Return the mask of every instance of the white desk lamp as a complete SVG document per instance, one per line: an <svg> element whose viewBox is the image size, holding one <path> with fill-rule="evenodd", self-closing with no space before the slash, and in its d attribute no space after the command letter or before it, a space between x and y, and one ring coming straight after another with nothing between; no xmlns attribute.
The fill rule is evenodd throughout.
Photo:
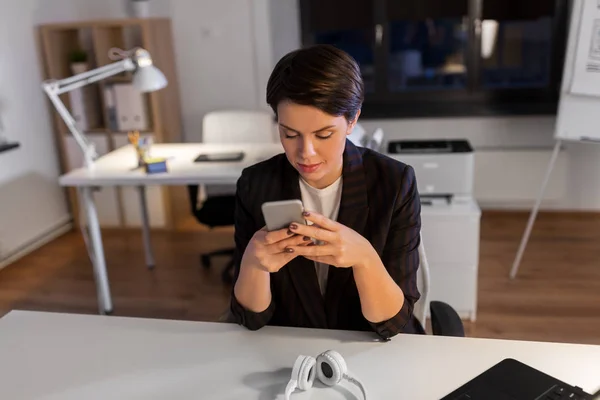
<svg viewBox="0 0 600 400"><path fill-rule="evenodd" d="M94 168L94 160L98 157L94 144L88 140L84 134L75 128L75 121L59 97L59 95L84 86L118 74L127 71L133 71L133 87L142 92L152 92L164 88L167 84L167 80L161 71L155 67L148 51L142 48L136 48L127 52L117 49L111 49L111 58L118 57L123 58L120 61L60 80L50 80L43 82L42 86L83 152L85 165L89 169Z"/></svg>

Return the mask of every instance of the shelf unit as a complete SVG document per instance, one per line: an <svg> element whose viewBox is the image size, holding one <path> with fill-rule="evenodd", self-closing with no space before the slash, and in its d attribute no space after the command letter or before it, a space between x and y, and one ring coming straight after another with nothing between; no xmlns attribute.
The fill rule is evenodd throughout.
<svg viewBox="0 0 600 400"><path fill-rule="evenodd" d="M149 129L141 131L142 136L149 136L154 143L182 142L179 87L177 76L170 18L150 18L143 19L96 20L54 24L46 24L38 26L41 59L43 65L44 79L61 79L74 75L71 69L70 55L77 50L83 50L87 55L88 70L116 62L109 57L109 50L114 47L126 50L141 47L149 51L155 64L165 75L168 81L167 87L159 91L141 94L145 106ZM109 120L104 93L108 84L131 83L132 73L126 72L114 77L86 86L91 92L86 95L93 100L91 108L98 118L90 119L99 121L85 131L86 136L95 143L100 156L127 144L127 131L119 131ZM139 199L134 188L106 188L99 192L98 211L101 226L116 228L136 227L140 225ZM175 205L186 197L182 187L149 187L147 194L151 227L172 229L177 226L178 210L187 209ZM60 159L62 173L81 167L83 160L81 152L65 123L48 100L48 106L51 110ZM79 211L76 189L68 189L73 218L78 221ZM64 93L61 98L67 108L72 111L69 93Z"/></svg>

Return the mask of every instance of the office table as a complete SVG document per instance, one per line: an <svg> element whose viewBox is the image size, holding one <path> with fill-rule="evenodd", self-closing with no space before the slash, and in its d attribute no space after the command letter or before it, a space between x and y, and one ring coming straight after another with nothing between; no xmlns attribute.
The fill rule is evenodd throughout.
<svg viewBox="0 0 600 400"><path fill-rule="evenodd" d="M175 144L153 144L151 150L151 157L163 157L167 159L168 173L147 174L143 169L137 168L137 154L132 144L122 147L99 158L94 164L94 169L78 168L58 178L60 185L66 187L77 187L80 193L88 225L91 251L90 257L94 268L99 304L100 314L111 313L113 308L101 234L93 193L95 187L124 186L136 186L139 192L142 216L142 229L146 262L150 268L155 264L150 243L150 235L145 187L149 185L177 185L200 184L235 184L244 168L283 152L281 143L223 144L177 143ZM235 152L242 150L245 154L244 160L237 162L207 162L195 163L194 159L201 153Z"/></svg>
<svg viewBox="0 0 600 400"><path fill-rule="evenodd" d="M336 350L344 356L350 372L363 382L371 399L387 400L400 399L434 400L440 398L506 357L514 358L555 377L592 393L600 387L600 346L415 335L399 335L384 343L373 340L373 334L358 332L271 327L252 332L234 324L129 318L95 315L79 315L13 311L0 319L0 399L68 400L73 399L169 399L254 400L281 399L297 354L316 355L328 349ZM327 388L317 383L311 392L296 391L290 399L361 399L360 391L344 380L337 388Z"/></svg>

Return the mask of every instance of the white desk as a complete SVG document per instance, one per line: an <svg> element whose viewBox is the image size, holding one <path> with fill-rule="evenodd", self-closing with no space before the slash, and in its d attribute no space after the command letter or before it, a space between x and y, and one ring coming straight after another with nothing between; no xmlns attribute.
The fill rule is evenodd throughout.
<svg viewBox="0 0 600 400"><path fill-rule="evenodd" d="M155 185L182 185L204 183L236 183L244 168L283 152L283 148L281 144L272 143L268 144L220 144L178 143L174 144L154 144L151 148L151 156L168 158L168 173L146 174L143 169L134 169L137 165L137 157L134 149L130 144L107 154L96 161L94 171L83 168L76 169L60 177L59 181L62 186L76 186L80 187L101 186L132 186ZM235 152L240 151L245 152L245 158L239 162L208 162L195 163L194 159L201 153Z"/></svg>
<svg viewBox="0 0 600 400"><path fill-rule="evenodd" d="M114 151L98 159L93 170L82 168L74 170L60 177L59 182L61 186L79 188L89 228L91 257L94 268L98 293L100 314L110 313L113 308L99 223L93 193L94 187L111 186L137 186L140 194L144 245L147 266L153 267L154 261L151 249L145 187L149 185L178 185L219 183L224 184L235 184L244 168L283 152L283 148L280 143L266 144L213 144L179 143L175 144L156 144L151 147L152 157L164 157L168 159L168 173L146 174L143 169L137 169L137 156L133 147L129 145ZM239 162L229 162L195 163L194 159L201 153L224 152L245 151L245 158Z"/></svg>
<svg viewBox="0 0 600 400"><path fill-rule="evenodd" d="M593 394L600 386L600 346L492 340L410 335L398 335L388 343L372 342L373 336L365 333L267 327L254 332L232 324L207 323L13 311L0 320L0 399L22 400L117 399L169 399L254 400L281 399L297 354L316 355L327 349L337 350L345 357L350 371L362 380L373 400L407 399L431 400L440 398L503 359L512 357ZM361 399L360 395L351 384L345 383L336 389L325 388L321 385L309 392L296 391L291 399Z"/></svg>

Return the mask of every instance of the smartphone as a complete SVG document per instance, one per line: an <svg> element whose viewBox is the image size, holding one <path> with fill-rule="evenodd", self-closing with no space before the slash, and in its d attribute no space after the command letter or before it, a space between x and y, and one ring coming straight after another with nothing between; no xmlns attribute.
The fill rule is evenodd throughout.
<svg viewBox="0 0 600 400"><path fill-rule="evenodd" d="M262 205L262 211L266 224L267 230L272 231L279 230L288 227L293 222L301 224L306 224L303 214L304 209L301 201L296 199L297 200L290 200L267 202Z"/></svg>

